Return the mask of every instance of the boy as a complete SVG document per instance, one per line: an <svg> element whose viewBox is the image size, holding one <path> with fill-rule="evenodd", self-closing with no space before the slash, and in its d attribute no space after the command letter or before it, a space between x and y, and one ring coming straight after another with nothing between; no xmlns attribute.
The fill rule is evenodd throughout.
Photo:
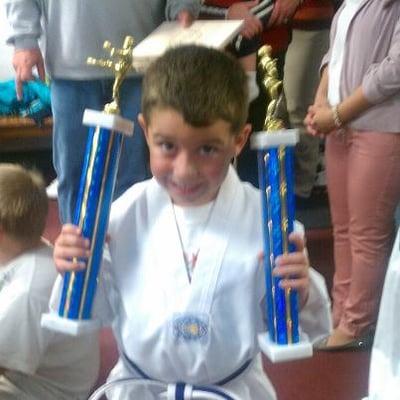
<svg viewBox="0 0 400 400"><path fill-rule="evenodd" d="M41 314L47 310L50 293L56 277L51 248L41 241L41 235L44 229L47 213L48 205L44 182L37 173L26 170L20 166L9 164L0 164L0 400L71 400L86 399L89 390L96 378L98 367L98 344L92 337L72 338L41 330L40 321Z"/></svg>
<svg viewBox="0 0 400 400"><path fill-rule="evenodd" d="M109 256L102 272L102 280L109 305L107 313L104 304L93 312L113 326L121 357L109 380L128 377L153 379L167 383L183 382L189 384L218 384L243 400L275 399L273 387L263 374L256 334L265 330L263 304L265 294L263 269L258 260L262 245L260 200L258 191L250 185L240 182L230 163L233 157L237 156L248 138L250 126L246 125L247 111L247 94L246 75L236 60L219 51L195 46L184 46L170 50L150 67L144 79L142 106L143 114L139 118L149 146L151 167L154 178L133 186L113 206L110 221ZM313 271L310 285L307 258L302 237L292 235L298 251L280 258L276 273L283 277L282 286L298 289L308 332L313 339L329 329L329 314L326 290L320 277L316 281ZM54 257L59 271L83 268L84 264L71 261L73 257L87 257L89 242L79 235L79 228L66 224L56 242ZM128 392L121 391L108 398L128 399ZM99 292L97 300L104 299L104 293ZM146 398L157 399L156 395L147 394Z"/></svg>

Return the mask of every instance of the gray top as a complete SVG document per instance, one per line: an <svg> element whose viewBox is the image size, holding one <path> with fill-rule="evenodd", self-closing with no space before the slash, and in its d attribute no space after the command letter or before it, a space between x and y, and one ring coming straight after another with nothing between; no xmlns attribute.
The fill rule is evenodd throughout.
<svg viewBox="0 0 400 400"><path fill-rule="evenodd" d="M130 35L134 37L136 44L144 38L166 19L174 20L182 9L187 9L194 17L198 15L200 4L199 0L5 0L7 16L11 26L11 33L6 42L22 49L37 48L39 38L43 32L46 42L46 49L45 60L47 72L52 78L73 79L91 79L110 76L111 72L100 68L86 65L87 56L101 58L106 55L102 48L103 42L108 39L116 46L121 47L125 36Z"/></svg>
<svg viewBox="0 0 400 400"><path fill-rule="evenodd" d="M350 95L355 89L361 85L368 100L373 106L349 124L351 128L359 130L371 130L383 132L400 132L400 0L363 0L361 5L350 24L346 40L344 58L340 82L340 92L342 100ZM337 20L343 6L343 4L334 17L331 30L330 48L332 48L337 26ZM330 51L328 51L322 62L322 67L329 63Z"/></svg>

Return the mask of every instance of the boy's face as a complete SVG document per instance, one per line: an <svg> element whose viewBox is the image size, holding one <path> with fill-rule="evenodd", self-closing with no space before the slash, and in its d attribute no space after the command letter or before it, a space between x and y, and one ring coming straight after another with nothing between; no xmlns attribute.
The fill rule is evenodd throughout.
<svg viewBox="0 0 400 400"><path fill-rule="evenodd" d="M246 125L238 135L232 135L229 124L223 120L219 120L208 127L194 127L186 123L181 115L173 109L154 109L147 124L141 114L139 117L139 121L145 133L150 152L150 162L152 173L157 180L168 192L175 204L182 206L193 206L205 204L215 198L228 170L229 165L233 157L238 155L245 144L250 131L250 126Z"/></svg>

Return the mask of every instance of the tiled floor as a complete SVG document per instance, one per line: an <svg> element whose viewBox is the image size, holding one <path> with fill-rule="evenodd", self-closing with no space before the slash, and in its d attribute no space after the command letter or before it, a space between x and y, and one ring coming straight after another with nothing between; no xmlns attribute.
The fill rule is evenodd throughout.
<svg viewBox="0 0 400 400"><path fill-rule="evenodd" d="M336 353L317 353L311 359L277 364L271 364L268 360L264 360L265 370L275 386L279 400L359 400L366 395L367 387L370 352L338 352ZM306 234L311 264L325 276L329 289L331 285L333 270L332 241L331 229L315 229L307 230ZM108 370L115 359L116 351L109 332L103 332L102 339L103 356L102 373L100 381L104 380ZM52 200L45 235L48 239L54 240L60 229L57 206L56 202Z"/></svg>

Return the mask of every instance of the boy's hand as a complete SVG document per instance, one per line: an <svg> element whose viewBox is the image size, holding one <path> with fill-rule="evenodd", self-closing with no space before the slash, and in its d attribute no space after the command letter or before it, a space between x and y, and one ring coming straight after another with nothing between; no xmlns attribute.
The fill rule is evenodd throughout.
<svg viewBox="0 0 400 400"><path fill-rule="evenodd" d="M297 290L299 295L299 304L301 309L305 305L308 298L309 288L309 261L304 239L302 235L298 233L291 233L289 239L296 247L297 251L279 256L275 259L276 266L273 270L273 276L282 278L280 282L280 286L285 289L290 288Z"/></svg>
<svg viewBox="0 0 400 400"><path fill-rule="evenodd" d="M87 259L90 255L90 245L89 240L82 237L81 230L79 227L71 224L65 224L55 242L53 257L58 272L62 273L68 271L72 271L84 269L86 267L86 263L81 259Z"/></svg>

